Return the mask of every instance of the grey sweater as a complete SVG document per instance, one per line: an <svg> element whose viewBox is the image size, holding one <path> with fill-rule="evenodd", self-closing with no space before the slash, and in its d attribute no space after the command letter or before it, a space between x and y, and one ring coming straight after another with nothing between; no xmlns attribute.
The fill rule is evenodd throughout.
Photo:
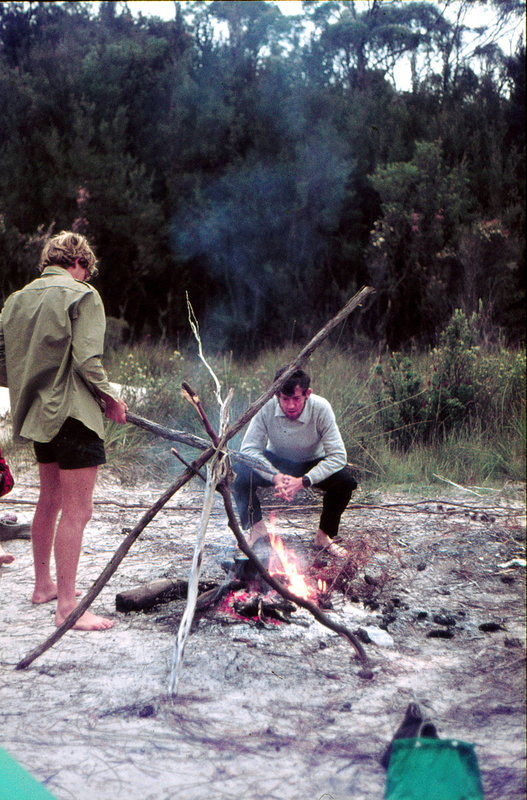
<svg viewBox="0 0 527 800"><path fill-rule="evenodd" d="M270 467L274 474L278 473L277 469L271 465L263 455L267 449L277 456L295 462L304 462L322 459L318 464L306 473L314 485L343 468L347 462L346 450L330 403L323 397L311 393L298 420L290 420L283 412L276 397L267 402L251 421L243 439L241 451L262 461ZM270 477L262 473L263 477Z"/></svg>

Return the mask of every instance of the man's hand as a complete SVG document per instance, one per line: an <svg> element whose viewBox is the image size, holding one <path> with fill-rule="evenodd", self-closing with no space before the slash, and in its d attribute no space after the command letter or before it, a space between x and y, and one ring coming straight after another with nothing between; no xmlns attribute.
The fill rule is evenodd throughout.
<svg viewBox="0 0 527 800"><path fill-rule="evenodd" d="M120 424L124 424L126 421L126 412L128 408L127 404L120 398L115 400L108 395L104 395L105 407L105 416L109 419Z"/></svg>
<svg viewBox="0 0 527 800"><path fill-rule="evenodd" d="M274 476L273 481L276 490L275 495L288 502L292 501L298 491L303 488L302 478L298 478L280 473L279 473Z"/></svg>

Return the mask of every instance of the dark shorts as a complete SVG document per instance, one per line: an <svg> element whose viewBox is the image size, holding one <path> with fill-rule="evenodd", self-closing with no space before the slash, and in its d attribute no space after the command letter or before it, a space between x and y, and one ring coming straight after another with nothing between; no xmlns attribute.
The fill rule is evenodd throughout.
<svg viewBox="0 0 527 800"><path fill-rule="evenodd" d="M36 457L38 463L57 463L60 469L67 470L98 466L106 463L104 444L103 440L93 431L76 419L68 417L57 434L51 441L46 443L34 442L34 449Z"/></svg>

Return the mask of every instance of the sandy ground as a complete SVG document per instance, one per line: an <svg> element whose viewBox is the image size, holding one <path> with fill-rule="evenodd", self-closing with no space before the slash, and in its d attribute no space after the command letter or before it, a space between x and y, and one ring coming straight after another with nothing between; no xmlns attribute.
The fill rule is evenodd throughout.
<svg viewBox="0 0 527 800"><path fill-rule="evenodd" d="M442 736L475 743L487 800L524 800L525 568L499 566L525 554L525 521L522 491L509 489L482 497L440 487L425 495L354 496L367 507L349 507L341 529L357 573L332 594L334 617L352 629L384 625L392 638L390 646L364 644L375 668L372 681L358 677L360 665L349 643L302 612L295 612L292 623L262 627L209 613L201 618L189 640L178 697L167 697L173 643L185 601L164 604L144 613L116 613L115 594L162 577L187 578L201 501L200 486L191 486L178 493L150 524L94 604L94 610L113 617L115 628L101 633L69 632L26 670L15 671L15 664L53 631L53 605L31 606L32 567L29 541L16 540L3 544L18 560L1 568L0 744L60 800L229 800L233 798L276 800L372 800L383 797L385 774L378 761L413 698L426 705ZM83 591L99 574L124 536L165 487L122 488L104 472L97 488L95 514L87 529L79 574ZM308 545L317 523L316 496L310 496L304 506L278 508L278 522L284 541L316 572ZM234 542L218 501L208 531L203 578L223 581L222 560L232 555ZM2 507L30 522L37 492L34 474L19 482ZM453 630L453 639L429 638L430 631ZM342 578L338 564L327 563L320 571ZM498 622L498 631L484 632L479 625Z"/></svg>

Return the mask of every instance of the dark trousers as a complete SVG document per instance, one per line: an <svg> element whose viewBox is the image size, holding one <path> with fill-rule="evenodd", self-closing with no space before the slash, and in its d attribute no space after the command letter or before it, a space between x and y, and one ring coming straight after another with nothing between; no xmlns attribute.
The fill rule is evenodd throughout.
<svg viewBox="0 0 527 800"><path fill-rule="evenodd" d="M324 491L323 508L318 527L332 539L337 535L341 516L350 501L353 490L357 488L357 483L348 468L345 467L314 486ZM261 506L257 493L257 487L268 487L273 485L271 480L263 477L246 465L238 463L235 465L236 477L233 486L233 491L240 519L241 527L247 529L262 520ZM280 472L296 477L301 477L317 464L321 459L307 462L293 462L279 458L269 451L265 451L264 455Z"/></svg>

